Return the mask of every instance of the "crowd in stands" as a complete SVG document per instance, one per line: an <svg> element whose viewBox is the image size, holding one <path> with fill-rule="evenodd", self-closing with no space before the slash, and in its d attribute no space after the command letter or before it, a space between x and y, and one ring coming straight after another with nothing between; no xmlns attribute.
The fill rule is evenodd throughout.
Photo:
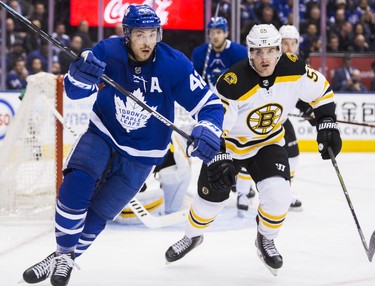
<svg viewBox="0 0 375 286"><path fill-rule="evenodd" d="M325 50L329 53L375 53L375 0L327 0L326 19L327 45ZM6 54L7 74L6 89L21 89L26 86L26 76L41 71L48 71L48 43L35 33L29 32L24 24L7 14L6 23ZM285 24L293 24L293 0L241 0L241 42L245 45L245 38L248 32L254 24L267 23L272 23L278 28ZM90 48L96 42L90 31L89 23L83 19L78 27L69 26L69 0L55 0L55 21L53 37L64 45L77 52L84 48ZM321 52L321 12L320 1L312 0L299 0L300 21L299 30L301 36L299 54L308 60L310 52ZM48 0L11 0L6 3L44 31L48 31L48 13L47 8ZM63 74L67 72L71 59L62 52L57 47L53 47L53 61L52 72L56 74ZM222 0L212 2L214 7L220 1L220 15L230 20L231 14L231 0ZM119 25L111 30L112 35L122 34L122 27Z"/></svg>

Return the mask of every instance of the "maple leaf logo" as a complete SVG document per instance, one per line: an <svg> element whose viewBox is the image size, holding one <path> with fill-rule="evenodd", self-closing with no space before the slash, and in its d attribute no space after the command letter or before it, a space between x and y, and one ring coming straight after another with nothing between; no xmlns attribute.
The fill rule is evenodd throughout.
<svg viewBox="0 0 375 286"><path fill-rule="evenodd" d="M145 110L132 99L127 96L126 105L121 98L115 95L114 99L116 110L116 118L121 125L127 132L144 127L145 127L147 122L151 115L147 110ZM139 88L132 93L135 97L141 101L146 104L143 94ZM155 111L157 107L149 107Z"/></svg>

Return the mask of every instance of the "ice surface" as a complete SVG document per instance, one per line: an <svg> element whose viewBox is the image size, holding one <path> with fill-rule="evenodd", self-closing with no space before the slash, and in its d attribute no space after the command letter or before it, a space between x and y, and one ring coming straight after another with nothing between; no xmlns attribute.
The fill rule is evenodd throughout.
<svg viewBox="0 0 375 286"><path fill-rule="evenodd" d="M330 161L322 161L318 153L302 153L293 185L303 203L303 212L289 212L287 219L275 243L284 258L284 265L277 277L273 276L257 257L254 242L256 231L254 219L257 205L257 196L253 201L248 214L242 219L237 216L234 206L235 197L231 197L230 201L211 229L206 233L204 243L180 261L167 265L163 256L168 247L183 236L183 224L159 230L147 229L143 226L127 226L111 223L87 252L76 261L82 270L73 270L70 286L115 286L119 285L186 286L197 285L201 286L282 285L325 285L375 285L375 262L370 263L367 258L351 213L335 171ZM25 269L51 253L55 246L52 221L7 221L1 220L0 225L0 286L16 285ZM375 193L373 165L375 161L375 153L344 153L337 156L337 161L367 242L375 228ZM36 285L50 285L48 280Z"/></svg>

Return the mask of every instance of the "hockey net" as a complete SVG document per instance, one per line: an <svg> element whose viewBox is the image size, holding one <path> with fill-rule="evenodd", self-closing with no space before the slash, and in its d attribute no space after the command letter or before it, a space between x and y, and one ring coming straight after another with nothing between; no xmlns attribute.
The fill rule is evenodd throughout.
<svg viewBox="0 0 375 286"><path fill-rule="evenodd" d="M26 90L19 107L10 125L0 149L1 154L0 161L0 218L4 219L15 218L52 218L54 211L54 206L57 190L57 186L61 183L63 154L62 124L56 119L57 107L62 113L63 83L62 78L54 75L42 72L28 77Z"/></svg>

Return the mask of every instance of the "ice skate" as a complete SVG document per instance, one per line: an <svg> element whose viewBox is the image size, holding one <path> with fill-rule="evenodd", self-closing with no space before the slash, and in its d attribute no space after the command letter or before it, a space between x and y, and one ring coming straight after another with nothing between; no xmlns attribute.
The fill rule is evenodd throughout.
<svg viewBox="0 0 375 286"><path fill-rule="evenodd" d="M55 264L51 277L51 284L54 286L64 286L68 284L73 267L77 267L79 269L78 265L74 262L75 256L74 257L74 252L71 252L66 254L58 253L56 255L55 260Z"/></svg>
<svg viewBox="0 0 375 286"><path fill-rule="evenodd" d="M302 211L302 203L301 201L297 199L293 199L293 200L290 206L289 211Z"/></svg>
<svg viewBox="0 0 375 286"><path fill-rule="evenodd" d="M203 242L203 235L202 235L191 238L185 236L180 240L171 246L169 248L166 252L165 255L166 259L168 263L176 261L180 259L193 249L198 246Z"/></svg>
<svg viewBox="0 0 375 286"><path fill-rule="evenodd" d="M53 269L55 256L55 252L54 252L41 261L32 266L24 271L23 275L23 279L26 283L33 284L38 283L43 281L49 277L52 269Z"/></svg>
<svg viewBox="0 0 375 286"><path fill-rule="evenodd" d="M257 253L259 257L261 260L274 276L277 276L278 270L282 267L283 263L283 261L282 257L278 252L274 244L274 240L272 239L268 239L264 236L258 232L257 237L255 241L255 245L257 248Z"/></svg>

